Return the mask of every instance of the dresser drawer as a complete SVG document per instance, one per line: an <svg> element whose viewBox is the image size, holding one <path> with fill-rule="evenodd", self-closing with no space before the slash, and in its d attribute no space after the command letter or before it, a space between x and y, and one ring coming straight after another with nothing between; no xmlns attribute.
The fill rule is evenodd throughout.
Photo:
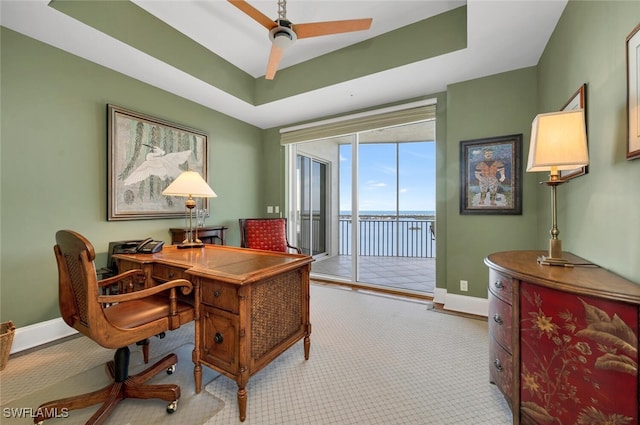
<svg viewBox="0 0 640 425"><path fill-rule="evenodd" d="M504 348L512 354L512 306L503 301L490 292L489 297L489 314L488 318L489 334Z"/></svg>
<svg viewBox="0 0 640 425"><path fill-rule="evenodd" d="M489 288L490 292L497 296L497 297L510 304L512 304L512 299L513 283L512 278L507 275L503 274L492 269L489 269Z"/></svg>
<svg viewBox="0 0 640 425"><path fill-rule="evenodd" d="M238 361L239 357L238 348L238 316L230 313L209 307L204 306L203 309L201 324L202 339L201 356L202 360L212 366L233 374L238 373Z"/></svg>
<svg viewBox="0 0 640 425"><path fill-rule="evenodd" d="M510 354L494 342L490 341L489 353L490 365L490 381L496 385L504 395L510 407L512 407L513 395L513 359L511 354Z"/></svg>
<svg viewBox="0 0 640 425"><path fill-rule="evenodd" d="M158 264L153 265L152 277L156 280L164 281L168 281L178 279L186 279L184 270L179 268Z"/></svg>
<svg viewBox="0 0 640 425"><path fill-rule="evenodd" d="M237 287L232 285L221 282L207 280L203 282L201 290L202 302L205 304L225 310L234 313L238 313L238 302Z"/></svg>

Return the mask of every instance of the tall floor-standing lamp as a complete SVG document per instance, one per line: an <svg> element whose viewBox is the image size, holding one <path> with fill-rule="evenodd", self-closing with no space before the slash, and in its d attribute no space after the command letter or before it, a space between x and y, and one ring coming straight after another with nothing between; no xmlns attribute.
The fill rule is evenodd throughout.
<svg viewBox="0 0 640 425"><path fill-rule="evenodd" d="M216 193L198 173L194 171L184 171L161 193L166 196L171 196L186 197L185 206L189 213L189 230L187 234L187 238L180 244L176 246L179 248L195 248L202 247L205 245L197 238L197 230L194 234L193 219L193 210L196 205L196 201L192 198L197 197L217 197Z"/></svg>
<svg viewBox="0 0 640 425"><path fill-rule="evenodd" d="M532 124L530 147L526 172L549 171L549 180L540 183L551 187L551 209L552 227L550 231L551 238L549 241L548 256L539 256L538 263L546 265L571 266L567 259L562 258L562 248L557 225L557 206L556 187L565 182L559 176L559 170L570 170L585 166L589 163L584 113L582 109L542 114L537 115Z"/></svg>

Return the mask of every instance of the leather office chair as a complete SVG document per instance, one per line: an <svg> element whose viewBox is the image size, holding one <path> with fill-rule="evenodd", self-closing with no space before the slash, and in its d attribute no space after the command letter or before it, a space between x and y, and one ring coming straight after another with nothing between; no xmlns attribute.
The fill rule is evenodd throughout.
<svg viewBox="0 0 640 425"><path fill-rule="evenodd" d="M130 350L129 345L169 330L173 330L194 319L194 308L188 304L178 301L176 292L178 288L186 295L193 289L189 280L179 279L133 292L114 295L101 295L98 289L120 281L144 279L144 272L140 270L131 270L109 278L98 281L94 264L95 252L90 242L80 234L69 230L61 230L56 233L55 254L58 266L59 282L59 305L62 317L66 323L105 348L117 349L113 360L107 363L107 371L113 380L111 384L94 392L45 403L38 408L34 423L41 423L64 409L72 410L84 408L99 403L104 403L86 424L102 424L117 404L125 398L155 398L168 401L167 412L172 413L176 410L181 388L173 384L145 385L148 380L163 370L172 373L177 363L177 355L170 354L135 376L128 376Z"/></svg>
<svg viewBox="0 0 640 425"><path fill-rule="evenodd" d="M301 254L300 248L290 245L287 238L287 220L284 218L247 218L243 219L239 219L239 223L241 236L241 247L281 252L288 252L288 248L294 250L299 254Z"/></svg>

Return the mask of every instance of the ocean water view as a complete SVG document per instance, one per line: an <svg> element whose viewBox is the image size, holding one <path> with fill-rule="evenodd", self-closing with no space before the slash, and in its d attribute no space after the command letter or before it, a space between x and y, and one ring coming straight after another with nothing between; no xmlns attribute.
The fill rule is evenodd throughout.
<svg viewBox="0 0 640 425"><path fill-rule="evenodd" d="M430 258L435 256L435 211L393 211L371 210L359 212L359 245L358 249L359 255L370 256L393 256ZM344 210L340 212L340 255L352 255L352 216L351 211Z"/></svg>
<svg viewBox="0 0 640 425"><path fill-rule="evenodd" d="M424 219L428 219L433 220L435 217L435 211L431 210L415 211L399 211L377 210L364 210L359 212L360 217L384 217L384 219L388 219L391 217L395 218L397 216L399 220ZM346 218L351 217L352 213L350 210L340 210L340 218Z"/></svg>

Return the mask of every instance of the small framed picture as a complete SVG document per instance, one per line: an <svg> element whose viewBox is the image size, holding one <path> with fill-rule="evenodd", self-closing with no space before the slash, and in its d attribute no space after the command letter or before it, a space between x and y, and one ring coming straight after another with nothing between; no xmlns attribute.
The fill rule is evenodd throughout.
<svg viewBox="0 0 640 425"><path fill-rule="evenodd" d="M206 133L177 124L112 105L107 105L108 115L108 220L123 220L169 218L179 218L185 215L185 200L162 195L163 190L185 170L196 171L207 181L208 139ZM203 209L207 208L207 199L203 198Z"/></svg>
<svg viewBox="0 0 640 425"><path fill-rule="evenodd" d="M640 158L640 23L629 35L626 40L627 76L627 142L626 157L628 160Z"/></svg>
<svg viewBox="0 0 640 425"><path fill-rule="evenodd" d="M522 183L521 178L522 168L522 134L464 141L460 141L460 214L489 214L518 215L522 214Z"/></svg>
<svg viewBox="0 0 640 425"><path fill-rule="evenodd" d="M560 111L566 111L583 109L585 118L585 126L588 134L587 123L586 94L586 84L583 84L570 98L562 107ZM570 170L559 170L560 179L565 181L588 173L588 165Z"/></svg>

